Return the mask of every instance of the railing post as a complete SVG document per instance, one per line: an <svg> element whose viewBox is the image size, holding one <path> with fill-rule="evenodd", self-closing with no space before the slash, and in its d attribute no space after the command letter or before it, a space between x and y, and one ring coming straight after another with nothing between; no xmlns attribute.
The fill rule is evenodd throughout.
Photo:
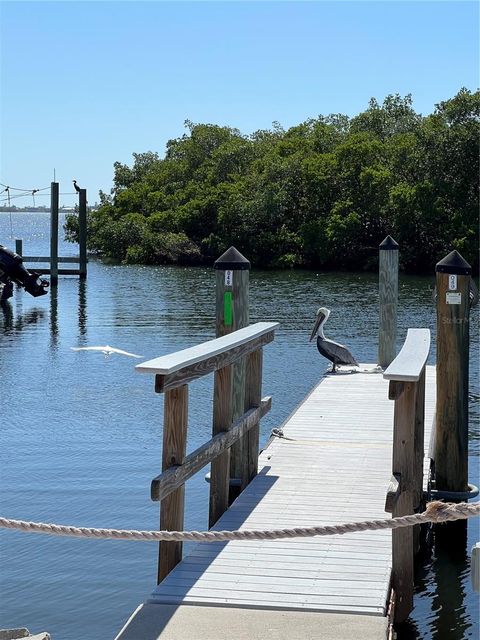
<svg viewBox="0 0 480 640"><path fill-rule="evenodd" d="M211 463L210 484L209 521L209 527L212 527L215 523L227 509L229 504L230 470L230 448L222 453ZM232 392L233 364L215 371L214 386L213 427L213 436L223 431L228 431L232 423Z"/></svg>
<svg viewBox="0 0 480 640"><path fill-rule="evenodd" d="M87 276L87 189L80 189L79 194L79 275L80 279L85 279Z"/></svg>
<svg viewBox="0 0 480 640"><path fill-rule="evenodd" d="M23 256L23 241L24 240L16 238L18 239L15 239L15 253L16 253L21 256Z"/></svg>
<svg viewBox="0 0 480 640"><path fill-rule="evenodd" d="M250 263L235 247L231 247L215 261L214 267L217 271L216 284L216 336L220 337L249 325L249 277ZM240 479L240 486L230 487L230 503L248 483L246 459L247 459L248 438L241 438L230 450L230 479ZM232 421L244 414L245 398L245 359L241 358L233 365L232 398Z"/></svg>
<svg viewBox="0 0 480 640"><path fill-rule="evenodd" d="M415 414L414 437L414 489L413 502L414 512L419 512L423 510L423 472L425 453L425 437L424 433L425 411L425 383L426 369L424 367L415 389ZM421 526L417 525L413 527L413 533L414 553L417 554L420 548L420 534Z"/></svg>
<svg viewBox="0 0 480 640"><path fill-rule="evenodd" d="M58 235L59 213L59 183L55 182L51 182L51 217L50 240L50 285L55 287L58 283Z"/></svg>
<svg viewBox="0 0 480 640"><path fill-rule="evenodd" d="M261 403L262 383L263 353L263 349L261 348L248 355L246 366L245 410L246 411L253 408L259 407ZM246 470L243 475L246 473L247 477L247 484L257 475L258 469L259 441L259 421L248 431L248 438L247 455L244 461L244 465L246 465Z"/></svg>
<svg viewBox="0 0 480 640"><path fill-rule="evenodd" d="M437 399L435 449L436 488L448 491L466 491L468 487L468 387L469 365L469 323L471 267L457 251L453 251L436 265L437 315Z"/></svg>
<svg viewBox="0 0 480 640"><path fill-rule="evenodd" d="M395 359L396 353L397 318L398 282L399 244L388 235L379 246L379 335L378 364L385 369Z"/></svg>
<svg viewBox="0 0 480 640"><path fill-rule="evenodd" d="M394 413L393 454L392 467L394 476L399 480L399 492L393 505L392 518L414 514L416 488L415 473L415 435L417 399L416 401L417 382L402 382L390 381L389 390L389 398L395 400ZM401 622L406 619L413 608L414 564L413 530L411 526L392 530L392 584L396 593L395 622Z"/></svg>
<svg viewBox="0 0 480 640"><path fill-rule="evenodd" d="M185 458L187 433L188 413L188 384L165 390L164 405L164 417L162 463L162 472L173 466L182 464ZM183 530L184 518L184 484L161 501L160 510L160 530ZM169 542L161 541L159 548L158 582L159 584L182 559L182 542Z"/></svg>

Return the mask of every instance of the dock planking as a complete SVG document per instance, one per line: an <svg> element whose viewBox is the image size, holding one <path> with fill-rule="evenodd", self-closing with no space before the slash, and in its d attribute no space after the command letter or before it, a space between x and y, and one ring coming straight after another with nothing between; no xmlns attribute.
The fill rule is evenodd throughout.
<svg viewBox="0 0 480 640"><path fill-rule="evenodd" d="M259 473L214 526L214 530L286 528L315 525L328 525L389 517L384 510L392 463L393 402L388 399L388 381L379 373L372 373L373 365L361 365L361 372L326 375L283 425L284 438L273 438L259 456ZM281 610L323 612L385 616L389 595L392 560L390 531L376 531L324 537L268 541L241 541L197 545L154 591L148 602L167 605L198 605ZM430 441L435 405L435 367L426 367L425 429L425 470L429 469Z"/></svg>

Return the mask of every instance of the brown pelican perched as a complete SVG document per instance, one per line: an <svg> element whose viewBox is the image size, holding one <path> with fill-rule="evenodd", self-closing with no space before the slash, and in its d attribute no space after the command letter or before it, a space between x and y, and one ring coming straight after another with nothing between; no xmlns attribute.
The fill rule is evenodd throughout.
<svg viewBox="0 0 480 640"><path fill-rule="evenodd" d="M76 180L73 180L73 185L75 189L75 191L79 193L81 190L79 186L78 185Z"/></svg>
<svg viewBox="0 0 480 640"><path fill-rule="evenodd" d="M358 363L348 349L344 346L324 337L323 327L328 319L330 312L327 308L322 307L318 309L316 321L310 337L310 342L317 334L317 346L319 353L325 357L333 363L332 373L334 373L337 365L353 365L358 366Z"/></svg>

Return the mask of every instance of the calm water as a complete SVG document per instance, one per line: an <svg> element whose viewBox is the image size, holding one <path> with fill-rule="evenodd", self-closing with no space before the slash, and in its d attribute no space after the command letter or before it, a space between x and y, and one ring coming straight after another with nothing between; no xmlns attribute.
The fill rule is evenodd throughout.
<svg viewBox="0 0 480 640"><path fill-rule="evenodd" d="M149 500L150 481L160 471L162 398L154 393L152 378L135 373L133 359L70 351L71 346L109 344L150 358L214 338L214 274L212 269L198 269L109 266L91 260L87 283L74 278L61 278L57 293L36 299L17 289L8 309L0 313L1 493L0 514L6 517L98 527L153 529L158 527L158 505ZM59 538L0 531L0 627L28 626L32 632L49 630L54 640L104 639L112 638L135 607L148 596L155 583L157 544ZM251 321L274 320L282 323L275 342L265 348L264 392L273 395L273 410L262 422L262 443L316 383L327 365L307 339L319 304L332 308L328 333L349 345L359 360L375 362L378 318L377 281L375 275L252 271L251 276ZM478 519L469 520L467 547L452 557L434 547L419 569L415 611L400 635L404 640L437 639L460 640L479 637L478 598L471 590L468 559L472 544L480 539ZM408 326L436 327L431 292L433 278L401 278L398 333L403 341ZM212 383L209 377L191 385L189 451L210 437ZM470 480L479 485L478 307L474 314L472 345L470 425ZM37 255L48 252L49 214L12 214L13 234L24 239L24 253ZM205 470L187 483L186 528L207 528L208 485L203 481ZM12 247L9 214L0 214L0 243ZM76 254L76 246L66 244L60 247L61 256Z"/></svg>

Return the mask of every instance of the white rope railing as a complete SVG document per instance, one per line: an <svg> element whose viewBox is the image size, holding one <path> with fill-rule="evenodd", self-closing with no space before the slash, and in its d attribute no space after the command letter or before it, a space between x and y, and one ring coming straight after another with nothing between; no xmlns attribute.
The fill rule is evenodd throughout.
<svg viewBox="0 0 480 640"><path fill-rule="evenodd" d="M463 503L444 503L440 501L434 501L429 503L423 513L388 519L357 522L328 526L318 526L268 530L206 531L202 532L194 531L146 531L91 528L13 520L0 517L0 528L20 530L24 532L39 533L62 536L104 539L147 541L186 541L209 542L244 540L275 539L334 535L371 530L394 529L429 522L439 523L469 518L480 515L480 502L471 504Z"/></svg>

